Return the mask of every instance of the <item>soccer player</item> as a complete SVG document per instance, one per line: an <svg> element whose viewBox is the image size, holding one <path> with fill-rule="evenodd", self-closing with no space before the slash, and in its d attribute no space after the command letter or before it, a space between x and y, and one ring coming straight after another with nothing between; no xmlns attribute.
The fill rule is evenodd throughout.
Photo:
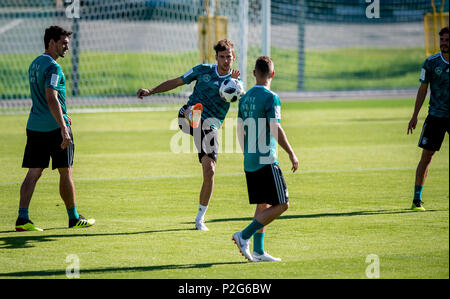
<svg viewBox="0 0 450 299"><path fill-rule="evenodd" d="M429 106L428 115L424 123L418 146L423 149L420 161L416 170L416 174L412 209L418 211L425 211L422 199L422 193L424 185L432 159L436 151L439 151L445 136L445 132L449 133L449 31L448 27L444 27L440 32L440 48L441 52L427 58L423 65L420 76L420 80L421 84L418 90L413 114L408 126L407 134L412 133L416 127L418 120L418 115L426 97L429 84L431 92Z"/></svg>
<svg viewBox="0 0 450 299"><path fill-rule="evenodd" d="M192 135L194 138L194 142L198 150L198 159L202 166L203 174L203 184L200 192L198 213L195 220L195 226L197 230L205 231L209 230L204 223L204 218L213 192L214 184L214 177L217 160L218 146L218 136L217 131L220 127L231 105L219 96L219 88L222 82L231 77L239 80L240 71L236 70L232 70L232 65L235 59L234 46L232 42L226 39L218 42L214 47L217 64L201 64L194 67L182 76L168 80L153 88L149 89L138 89L137 96L141 99L146 96L169 91L185 84L189 84L193 81L196 81L195 87L187 103L180 109L177 117L180 129L185 133Z"/></svg>
<svg viewBox="0 0 450 299"><path fill-rule="evenodd" d="M244 167L250 204L256 204L256 209L253 221L243 230L234 234L232 238L245 258L252 262L269 261L281 261L281 259L273 257L264 250L264 241L266 226L288 209L289 205L287 188L278 162L276 149L277 143L288 153L292 166L292 171L296 172L299 162L280 123L281 119L280 97L269 89L274 75L274 64L270 57L262 56L256 60L254 75L256 79L256 85L248 91L239 101L237 132L239 141L244 154ZM252 235L254 240L253 255L249 249L249 242Z"/></svg>
<svg viewBox="0 0 450 299"><path fill-rule="evenodd" d="M69 43L72 32L65 30L58 26L51 26L45 30L44 38L45 52L34 60L29 67L29 81L32 101L32 105L27 124L27 143L25 149L22 167L29 168L28 172L20 190L19 214L16 223L16 231L43 231L35 226L29 217L28 209L36 185L45 168L49 167L50 156L52 160L52 169L58 169L60 176L59 190L66 207L69 218L69 228L84 228L94 225L95 219L86 219L77 212L74 184L72 174L74 151L73 135L71 129L71 121L66 111L66 80L61 68L56 61L59 57L64 57L69 49Z"/></svg>

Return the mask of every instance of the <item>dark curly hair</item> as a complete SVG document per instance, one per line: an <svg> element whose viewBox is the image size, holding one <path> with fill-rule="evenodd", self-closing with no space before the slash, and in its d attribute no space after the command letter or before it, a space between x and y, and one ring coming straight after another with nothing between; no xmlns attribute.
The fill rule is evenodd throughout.
<svg viewBox="0 0 450 299"><path fill-rule="evenodd" d="M51 26L45 29L44 40L45 48L47 51L50 41L50 40L54 40L56 42L60 40L61 36L65 36L69 37L72 35L72 31L70 31L66 30L61 27L57 26Z"/></svg>

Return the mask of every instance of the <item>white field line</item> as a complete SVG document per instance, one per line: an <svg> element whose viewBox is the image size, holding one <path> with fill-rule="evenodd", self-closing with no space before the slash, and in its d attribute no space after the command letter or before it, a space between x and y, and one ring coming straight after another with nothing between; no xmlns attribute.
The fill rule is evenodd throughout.
<svg viewBox="0 0 450 299"><path fill-rule="evenodd" d="M115 107L111 107L107 108L76 108L70 109L69 114L76 113L104 113L125 112L149 112L168 111L172 111L179 110L179 107L125 107L121 107L113 108Z"/></svg>
<svg viewBox="0 0 450 299"><path fill-rule="evenodd" d="M69 108L68 114L80 114L103 113L109 113L130 112L151 112L170 111L174 111L179 110L179 107L120 107L107 107L105 108ZM0 111L0 114L17 115L25 115L30 113L28 107L27 109L15 110L8 110Z"/></svg>
<svg viewBox="0 0 450 299"><path fill-rule="evenodd" d="M21 19L16 19L1 27L0 28L0 35L3 34L8 31L12 29L22 23L24 21Z"/></svg>
<svg viewBox="0 0 450 299"><path fill-rule="evenodd" d="M150 176L122 177L115 177L107 178L109 177L89 178L74 178L74 182L84 182L107 181L115 181L138 180L144 180L167 179L172 179L193 178L202 177L202 174L188 174L184 175L172 175ZM382 167L378 168L364 168L342 169L322 169L300 170L298 174L310 174L333 173L347 173L366 172L389 171L399 171L410 170L412 171L416 169L416 167ZM215 177L239 176L243 176L245 172L236 172L238 173L232 173L216 174ZM0 182L0 186L13 185L21 184L22 182L15 181L17 182ZM449 166L436 166L432 169L449 169ZM59 181L55 180L45 180L39 180L42 182L48 182L55 183Z"/></svg>

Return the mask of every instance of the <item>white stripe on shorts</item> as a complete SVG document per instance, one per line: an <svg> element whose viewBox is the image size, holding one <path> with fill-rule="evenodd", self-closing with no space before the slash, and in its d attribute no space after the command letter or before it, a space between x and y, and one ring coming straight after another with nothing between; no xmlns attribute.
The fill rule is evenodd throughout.
<svg viewBox="0 0 450 299"><path fill-rule="evenodd" d="M421 134L419 140L419 147L422 143L422 139L427 125L426 121L423 126Z"/></svg>
<svg viewBox="0 0 450 299"><path fill-rule="evenodd" d="M282 180L277 169L276 170L274 166L272 163L271 167L273 175L275 181L276 189L277 187L278 200L280 204L285 203L286 203L286 199L284 189L282 182Z"/></svg>

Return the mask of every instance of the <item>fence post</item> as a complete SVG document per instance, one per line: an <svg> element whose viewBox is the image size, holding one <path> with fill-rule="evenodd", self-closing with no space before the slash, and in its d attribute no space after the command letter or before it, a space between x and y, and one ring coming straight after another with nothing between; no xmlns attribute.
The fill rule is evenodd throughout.
<svg viewBox="0 0 450 299"><path fill-rule="evenodd" d="M305 0L299 0L298 15L298 65L297 90L301 92L304 88L305 56L305 34L306 12L307 7Z"/></svg>
<svg viewBox="0 0 450 299"><path fill-rule="evenodd" d="M249 23L248 16L248 0L239 0L239 11L240 31L239 54L239 68L241 75L240 76L244 83L245 88L247 88L247 61L248 39L248 27Z"/></svg>
<svg viewBox="0 0 450 299"><path fill-rule="evenodd" d="M78 88L79 80L79 73L78 69L79 63L79 19L77 18L73 18L72 35L72 89L71 94L74 98L75 97L79 95L79 86Z"/></svg>
<svg viewBox="0 0 450 299"><path fill-rule="evenodd" d="M270 56L271 36L271 0L263 0L262 5L262 55L265 56Z"/></svg>

